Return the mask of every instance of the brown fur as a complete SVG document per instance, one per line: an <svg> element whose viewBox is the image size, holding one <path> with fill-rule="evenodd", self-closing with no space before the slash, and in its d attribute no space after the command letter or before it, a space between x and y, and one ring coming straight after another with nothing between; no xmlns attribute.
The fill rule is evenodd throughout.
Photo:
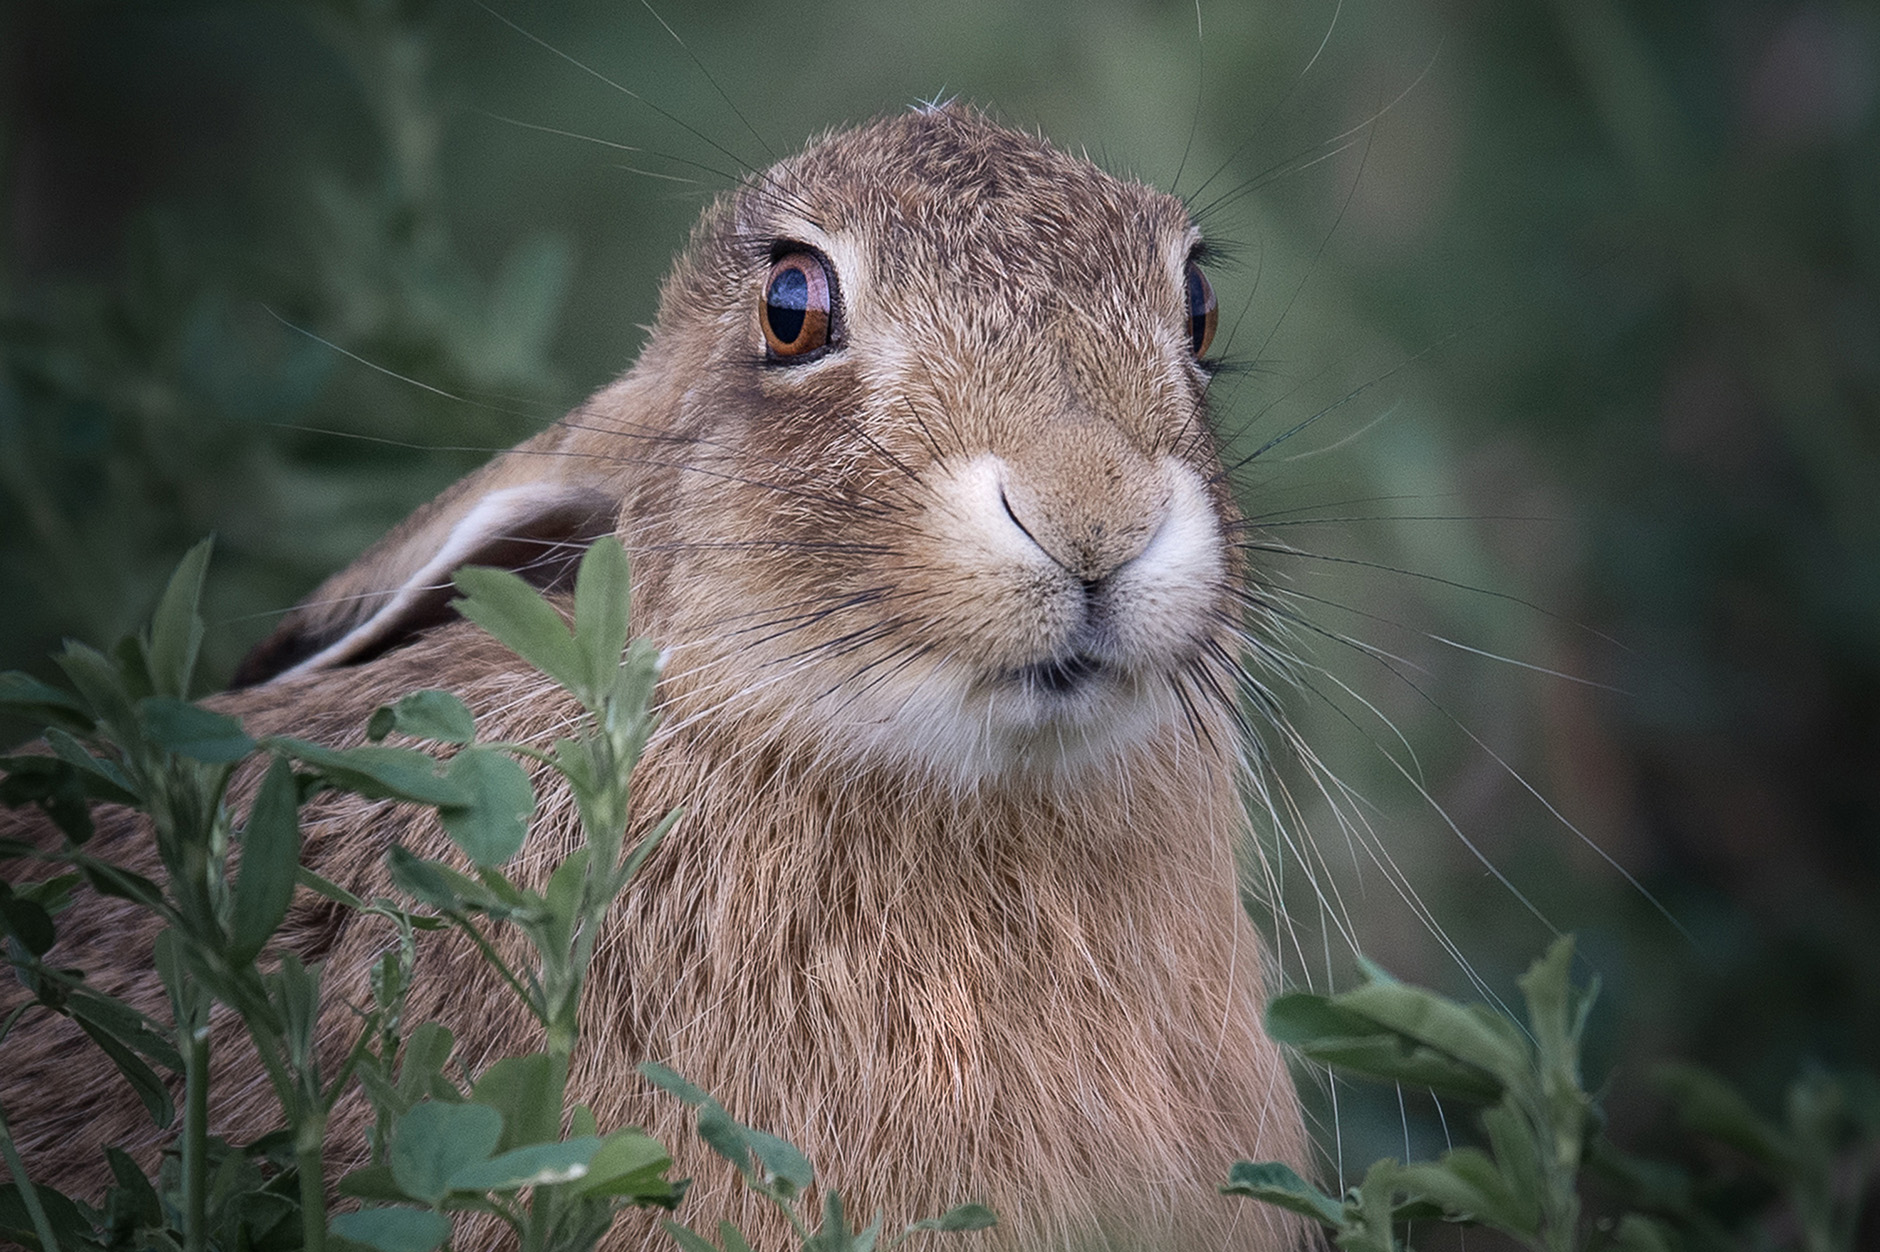
<svg viewBox="0 0 1880 1252"><path fill-rule="evenodd" d="M438 553L458 562L519 531L583 535L615 523L634 560L634 629L669 650L659 695L664 724L634 779L636 824L683 804L688 815L629 889L595 960L572 1091L607 1125L645 1123L699 1181L686 1207L694 1223L728 1215L773 1248L782 1231L695 1142L685 1112L633 1076L639 1059L671 1063L752 1123L795 1140L860 1214L884 1207L892 1224L980 1200L1002 1217L980 1246L1280 1248L1298 1241L1296 1226L1214 1191L1237 1156L1303 1161L1300 1117L1279 1050L1257 1028L1264 993L1261 945L1238 905L1235 857L1245 835L1231 658L1239 653L1238 567L1224 538L1236 519L1204 418L1204 376L1191 359L1182 270L1197 237L1179 202L950 106L919 111L821 141L712 208L664 289L659 322L636 368L551 429L460 484L319 591L260 653L250 678L288 674L218 700L256 732L355 742L373 706L419 686L451 686L471 703L487 736L546 743L566 725L572 706L504 650L461 623L431 624ZM99 1067L52 1022L9 1045L3 1100L41 1177L96 1179L99 1144L134 1138L141 1114L110 1084L83 1116L50 1123L40 1100L69 1104L68 1066ZM778 239L820 247L841 278L840 349L809 366L764 366L756 314L764 277ZM425 946L414 1013L451 1023L471 1065L536 1046L533 1032L471 950L437 941ZM308 820L307 857L325 875L373 891L394 838L444 852L433 824L388 804L329 799ZM149 925L106 902L85 901L56 952L155 1009L155 987L125 983L125 959L148 951ZM386 931L308 901L291 917L285 943L325 961L333 990L357 1001ZM267 1126L271 1105L257 1074L238 1073L215 1118L236 1137ZM1101 675L1056 701L1023 675L1073 646L1102 662ZM566 795L548 791L531 863L559 856L575 837ZM100 838L135 849L141 832L121 822ZM616 1232L621 1247L647 1239L644 1222Z"/></svg>

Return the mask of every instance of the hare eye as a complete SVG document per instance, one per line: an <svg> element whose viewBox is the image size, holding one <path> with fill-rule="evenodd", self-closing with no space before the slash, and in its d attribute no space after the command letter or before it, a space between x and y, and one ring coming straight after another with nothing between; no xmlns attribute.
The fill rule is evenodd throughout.
<svg viewBox="0 0 1880 1252"><path fill-rule="evenodd" d="M801 360L812 357L828 346L831 338L832 281L824 260L812 252L799 251L783 254L772 263L766 283L760 313L768 356L773 361Z"/></svg>
<svg viewBox="0 0 1880 1252"><path fill-rule="evenodd" d="M1186 267L1186 284L1189 324L1192 352L1197 357L1202 357L1210 345L1216 329L1218 314L1217 300L1210 283L1198 267L1192 261Z"/></svg>

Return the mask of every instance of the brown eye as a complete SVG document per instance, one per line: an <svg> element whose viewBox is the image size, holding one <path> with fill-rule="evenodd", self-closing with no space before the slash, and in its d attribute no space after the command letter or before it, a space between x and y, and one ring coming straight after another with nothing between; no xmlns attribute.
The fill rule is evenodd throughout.
<svg viewBox="0 0 1880 1252"><path fill-rule="evenodd" d="M1218 314L1216 297L1206 277L1194 263L1190 262L1186 269L1186 286L1192 352L1198 358L1203 356L1210 345L1216 329Z"/></svg>
<svg viewBox="0 0 1880 1252"><path fill-rule="evenodd" d="M827 347L830 341L832 284L824 260L814 253L797 251L782 255L773 262L766 283L760 313L769 359L782 361L807 358Z"/></svg>

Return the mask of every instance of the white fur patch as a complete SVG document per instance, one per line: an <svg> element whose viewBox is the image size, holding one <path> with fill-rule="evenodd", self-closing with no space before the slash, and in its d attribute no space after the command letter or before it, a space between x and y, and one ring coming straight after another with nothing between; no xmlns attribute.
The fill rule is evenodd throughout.
<svg viewBox="0 0 1880 1252"><path fill-rule="evenodd" d="M384 605L359 625L323 649L280 673L276 678L290 678L347 663L398 629L402 619L424 596L448 586L451 574L491 541L520 528L529 521L590 494L587 490L564 485L538 483L496 490L480 498L472 509L456 522L430 559L395 589Z"/></svg>

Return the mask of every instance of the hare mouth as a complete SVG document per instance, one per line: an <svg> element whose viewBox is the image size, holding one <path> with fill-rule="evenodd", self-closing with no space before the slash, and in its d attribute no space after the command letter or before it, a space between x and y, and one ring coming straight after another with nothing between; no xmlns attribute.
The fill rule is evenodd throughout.
<svg viewBox="0 0 1880 1252"><path fill-rule="evenodd" d="M1104 677L1110 668L1094 657L1078 652L1022 667L1008 673L1010 680L1026 689L1054 696L1066 696L1081 690Z"/></svg>

